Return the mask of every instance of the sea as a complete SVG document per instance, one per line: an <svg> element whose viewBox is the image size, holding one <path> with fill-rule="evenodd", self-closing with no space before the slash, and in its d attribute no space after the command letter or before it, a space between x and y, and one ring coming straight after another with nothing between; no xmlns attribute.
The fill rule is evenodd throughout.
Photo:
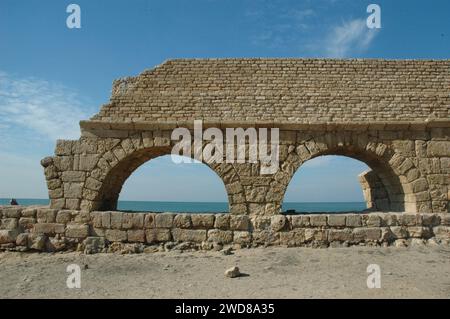
<svg viewBox="0 0 450 319"><path fill-rule="evenodd" d="M185 212L194 213L221 213L228 212L228 203L224 202L189 202L155 201L119 201L118 206L118 210L123 211L152 212L174 212L181 213ZM285 202L282 207L282 212L291 211L288 213L307 213L356 212L366 209L366 202ZM20 205L28 206L33 205L49 205L49 199L40 199L18 198L17 201ZM9 205L10 199L0 198L0 205Z"/></svg>

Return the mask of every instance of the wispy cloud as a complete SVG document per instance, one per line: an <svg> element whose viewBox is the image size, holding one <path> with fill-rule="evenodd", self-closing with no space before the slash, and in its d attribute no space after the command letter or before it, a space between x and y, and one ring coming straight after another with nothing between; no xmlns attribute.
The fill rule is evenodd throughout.
<svg viewBox="0 0 450 319"><path fill-rule="evenodd" d="M70 139L79 137L79 128L78 124L79 120L89 118L89 108L84 105L83 100L76 92L62 85L31 77L25 78L20 78L14 77L5 72L0 71L0 131L9 130L12 128L17 132L21 130L30 131L34 134L53 140L60 138Z"/></svg>
<svg viewBox="0 0 450 319"><path fill-rule="evenodd" d="M348 57L354 53L366 51L378 32L376 29L369 29L366 25L366 20L362 19L354 19L352 20L346 21L341 24L334 27L325 38L323 45L327 57L339 58Z"/></svg>
<svg viewBox="0 0 450 319"><path fill-rule="evenodd" d="M247 12L246 16L255 20L256 24L261 26L257 34L254 35L251 42L255 45L281 49L291 47L293 44L298 45L303 42L304 35L311 28L311 18L315 16L315 10L308 8L297 9L299 8L280 9L269 5L270 10L262 11L251 11Z"/></svg>

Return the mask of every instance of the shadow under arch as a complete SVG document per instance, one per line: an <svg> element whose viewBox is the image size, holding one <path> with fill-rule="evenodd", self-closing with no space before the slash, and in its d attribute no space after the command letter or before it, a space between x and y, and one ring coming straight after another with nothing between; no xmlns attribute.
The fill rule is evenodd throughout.
<svg viewBox="0 0 450 319"><path fill-rule="evenodd" d="M118 200L123 186L129 177L142 165L156 158L163 156L170 156L172 147L154 147L139 149L128 155L121 160L106 173L101 186L94 201L96 204L96 209L102 211L113 210L117 209ZM214 172L219 178L223 184L226 192L228 192L224 180L218 171L205 162L200 162L203 164ZM231 206L229 202L227 206Z"/></svg>
<svg viewBox="0 0 450 319"><path fill-rule="evenodd" d="M391 165L390 160L394 154L387 151L380 156L374 152L351 145L345 145L318 150L311 152L309 158L293 163L294 168L286 186L286 190L296 172L301 168L302 164L317 157L331 155L337 155L347 157L358 160L366 164L371 170L359 175L360 181L369 210L404 212L408 207L410 211L415 210L415 201L411 189L399 172L395 171Z"/></svg>

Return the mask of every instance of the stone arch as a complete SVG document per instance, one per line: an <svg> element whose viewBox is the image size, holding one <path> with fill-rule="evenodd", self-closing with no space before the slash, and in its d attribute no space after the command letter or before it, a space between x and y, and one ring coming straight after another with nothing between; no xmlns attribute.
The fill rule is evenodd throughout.
<svg viewBox="0 0 450 319"><path fill-rule="evenodd" d="M420 172L412 160L394 151L388 144L380 142L375 139L369 140L362 135L360 139L356 136L347 140L339 138L340 134L331 132L306 140L301 140L294 145L289 145L290 151L281 165L281 170L278 174L285 174L284 178L278 179L283 184L282 199L293 176L303 163L314 158L325 155L340 155L360 160L369 166L372 170L370 174L380 184L376 185L368 179L364 180L368 183L369 191L376 186L383 189L386 194L386 202L379 205L373 209L385 211L403 211L414 212L426 210L430 207L430 199L427 191L428 187L427 180L421 176Z"/></svg>
<svg viewBox="0 0 450 319"><path fill-rule="evenodd" d="M135 170L145 163L157 157L171 154L172 144L169 139L155 143L146 142L145 138L141 139L141 134L137 134L132 137L117 141L108 149L101 154L99 159L89 178L85 182L81 207L86 210L101 210L101 211L117 209L117 202L123 185ZM238 175L233 165L225 163L211 164L201 161L215 172L224 184L227 194L230 213L247 213L244 196L241 201L239 199L243 194L243 189L240 183Z"/></svg>

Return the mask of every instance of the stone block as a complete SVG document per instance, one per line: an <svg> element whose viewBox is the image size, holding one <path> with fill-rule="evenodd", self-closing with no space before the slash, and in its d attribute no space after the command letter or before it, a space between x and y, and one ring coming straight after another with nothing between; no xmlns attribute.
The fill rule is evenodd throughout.
<svg viewBox="0 0 450 319"><path fill-rule="evenodd" d="M329 226L336 227L345 227L346 225L346 216L341 214L332 214L328 215L328 220L327 222Z"/></svg>
<svg viewBox="0 0 450 319"><path fill-rule="evenodd" d="M433 232L436 238L442 240L450 240L450 227L448 226L437 226L433 228Z"/></svg>
<svg viewBox="0 0 450 319"><path fill-rule="evenodd" d="M228 244L232 242L233 240L233 232L228 230L213 229L209 230L208 229L207 238L208 236L208 241L223 244Z"/></svg>
<svg viewBox="0 0 450 319"><path fill-rule="evenodd" d="M306 228L308 229L305 229L305 240L308 241L327 241L328 234L328 231L323 229L313 229L315 228L310 229Z"/></svg>
<svg viewBox="0 0 450 319"><path fill-rule="evenodd" d="M69 182L64 184L64 197L67 199L78 199L82 198L82 195L83 183Z"/></svg>
<svg viewBox="0 0 450 319"><path fill-rule="evenodd" d="M65 236L71 238L84 238L89 236L89 226L87 225L80 225L74 224L70 224L66 226Z"/></svg>
<svg viewBox="0 0 450 319"><path fill-rule="evenodd" d="M422 221L421 222L421 217L419 214L415 214L405 213L400 216L400 224L404 226L412 226L421 225Z"/></svg>
<svg viewBox="0 0 450 319"><path fill-rule="evenodd" d="M382 225L382 219L379 215L375 214L370 214L366 216L368 217L367 218L366 223L367 227L381 227Z"/></svg>
<svg viewBox="0 0 450 319"><path fill-rule="evenodd" d="M19 219L19 225L21 229L27 230L32 229L35 223L36 223L36 219L31 217L23 217Z"/></svg>
<svg viewBox="0 0 450 319"><path fill-rule="evenodd" d="M172 234L173 238L175 241L184 242L202 242L206 240L207 238L207 231L205 230L195 229L197 230L189 229L182 229L174 228L176 229L172 229Z"/></svg>
<svg viewBox="0 0 450 319"><path fill-rule="evenodd" d="M154 228L155 226L155 214L151 213L147 213L149 214L145 214L144 221L144 227L147 228Z"/></svg>
<svg viewBox="0 0 450 319"><path fill-rule="evenodd" d="M281 231L289 228L288 218L287 220L286 216L280 215L276 215L271 217L271 229L275 232Z"/></svg>
<svg viewBox="0 0 450 319"><path fill-rule="evenodd" d="M26 208L22 210L22 217L25 217L36 218L36 216L37 210L34 208Z"/></svg>
<svg viewBox="0 0 450 319"><path fill-rule="evenodd" d="M329 242L336 241L343 241L341 242L348 241L352 241L353 237L353 234L351 229L330 229L328 232L328 240Z"/></svg>
<svg viewBox="0 0 450 319"><path fill-rule="evenodd" d="M191 228L192 225L191 218L190 214L178 214L174 217L173 226L176 228L181 228L186 229Z"/></svg>
<svg viewBox="0 0 450 319"><path fill-rule="evenodd" d="M14 218L4 218L0 220L0 229L9 230L13 230L18 228L18 219Z"/></svg>
<svg viewBox="0 0 450 319"><path fill-rule="evenodd" d="M390 229L392 232L396 240L397 239L407 239L408 237L408 232L406 228L407 227L401 226L394 226L390 227Z"/></svg>
<svg viewBox="0 0 450 319"><path fill-rule="evenodd" d="M411 226L407 228L409 235L409 237L416 238L427 238L431 237L431 232L430 228L426 227L416 226Z"/></svg>
<svg viewBox="0 0 450 319"><path fill-rule="evenodd" d="M145 217L143 213L125 213L123 214L122 227L124 229L142 229L144 226L144 217Z"/></svg>
<svg viewBox="0 0 450 319"><path fill-rule="evenodd" d="M111 228L114 229L122 229L122 225L124 213L120 212L111 212Z"/></svg>
<svg viewBox="0 0 450 319"><path fill-rule="evenodd" d="M233 234L233 243L238 244L244 245L248 245L251 243L252 239L252 234L248 231L234 231Z"/></svg>
<svg viewBox="0 0 450 319"><path fill-rule="evenodd" d="M173 221L175 214L171 213L160 213L155 215L155 223L156 227L161 228L172 228L173 226Z"/></svg>
<svg viewBox="0 0 450 319"><path fill-rule="evenodd" d="M141 229L134 229L132 230L128 230L127 232L128 242L140 242L144 243L145 241L145 231Z"/></svg>
<svg viewBox="0 0 450 319"><path fill-rule="evenodd" d="M35 233L40 234L52 235L59 234L63 234L65 231L65 226L64 224L54 223L39 223L35 224L32 231Z"/></svg>
<svg viewBox="0 0 450 319"><path fill-rule="evenodd" d="M20 207L5 207L7 208L3 208L2 211L3 218L20 218L23 209Z"/></svg>
<svg viewBox="0 0 450 319"><path fill-rule="evenodd" d="M291 218L291 224L292 228L296 228L309 227L310 225L310 220L309 216L303 215L292 215Z"/></svg>
<svg viewBox="0 0 450 319"><path fill-rule="evenodd" d="M310 215L309 217L310 225L313 227L318 227L327 226L327 215L323 214L324 215Z"/></svg>
<svg viewBox="0 0 450 319"><path fill-rule="evenodd" d="M246 215L230 215L230 229L233 230L238 230L245 231L249 230L250 225L250 221L248 216Z"/></svg>
<svg viewBox="0 0 450 319"><path fill-rule="evenodd" d="M204 228L208 229L213 228L214 224L214 215L212 214L192 214L191 216L192 226L196 228L200 228L204 229Z"/></svg>
<svg viewBox="0 0 450 319"><path fill-rule="evenodd" d="M301 228L295 228L295 229L285 232L280 232L279 235L280 239L279 240L280 244L285 245L289 247L293 247L302 246L305 242L306 241L305 236L305 229Z"/></svg>
<svg viewBox="0 0 450 319"><path fill-rule="evenodd" d="M74 212L70 210L63 210L58 212L57 213L56 218L56 222L58 223L65 224L69 223L72 219L72 215Z"/></svg>
<svg viewBox="0 0 450 319"><path fill-rule="evenodd" d="M271 245L278 245L280 242L280 232L275 233L272 231L268 229L265 230L255 231L252 232L252 239L254 243L266 245L266 246Z"/></svg>
<svg viewBox="0 0 450 319"><path fill-rule="evenodd" d="M353 239L355 242L368 241L377 241L381 239L381 228L377 227L365 227L361 228L354 228L353 231Z"/></svg>
<svg viewBox="0 0 450 319"><path fill-rule="evenodd" d="M150 228L145 230L146 241L147 243L162 242L172 241L172 236L170 230L171 229L157 228Z"/></svg>
<svg viewBox="0 0 450 319"><path fill-rule="evenodd" d="M37 211L37 219L38 223L55 223L56 219L57 212L59 212L56 209L40 208Z"/></svg>
<svg viewBox="0 0 450 319"><path fill-rule="evenodd" d="M227 230L230 228L230 215L228 214L218 214L215 216L215 220L214 227L218 229Z"/></svg>
<svg viewBox="0 0 450 319"><path fill-rule="evenodd" d="M346 226L349 227L360 227L362 226L362 222L361 215L353 214L346 216Z"/></svg>
<svg viewBox="0 0 450 319"><path fill-rule="evenodd" d="M15 243L18 235L18 231L16 230L9 230L3 229L1 230L0 231L0 244L2 244Z"/></svg>
<svg viewBox="0 0 450 319"><path fill-rule="evenodd" d="M105 231L105 237L108 241L115 242L123 242L127 241L127 232L122 230L116 229L109 229Z"/></svg>

